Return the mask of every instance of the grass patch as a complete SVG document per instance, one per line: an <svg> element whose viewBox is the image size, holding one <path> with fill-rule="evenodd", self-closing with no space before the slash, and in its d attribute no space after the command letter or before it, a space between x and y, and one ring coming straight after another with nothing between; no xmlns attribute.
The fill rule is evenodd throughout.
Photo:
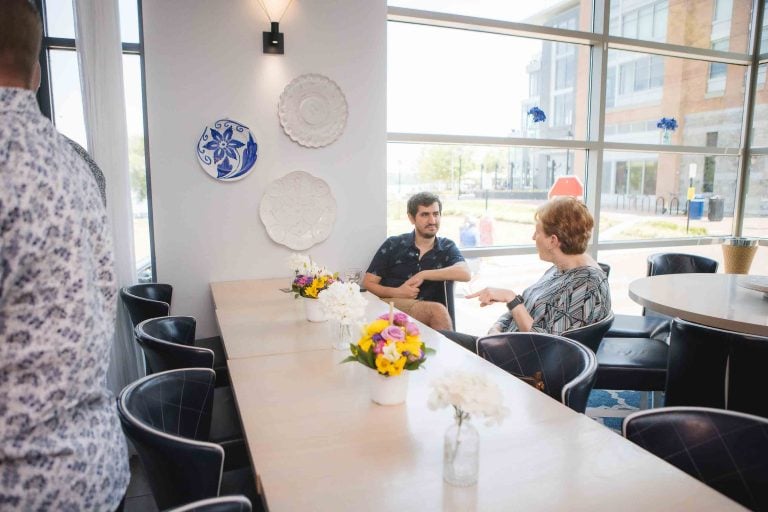
<svg viewBox="0 0 768 512"><path fill-rule="evenodd" d="M647 239L669 237L677 235L684 236L705 236L709 234L707 228L701 227L690 227L687 232L684 225L679 224L669 221L662 221L656 220L637 224L622 231L620 235L621 239Z"/></svg>

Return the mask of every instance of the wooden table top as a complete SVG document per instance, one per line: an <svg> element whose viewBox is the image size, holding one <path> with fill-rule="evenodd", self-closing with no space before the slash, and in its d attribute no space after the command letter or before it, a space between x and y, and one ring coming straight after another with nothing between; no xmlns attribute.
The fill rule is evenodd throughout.
<svg viewBox="0 0 768 512"><path fill-rule="evenodd" d="M768 336L768 302L762 292L739 285L750 276L727 274L671 274L643 278L633 281L629 287L629 296L638 303L655 311L671 316L713 327L756 335Z"/></svg>
<svg viewBox="0 0 768 512"><path fill-rule="evenodd" d="M737 504L585 416L575 412L422 325L423 340L438 351L417 371L409 372L409 389L406 404L382 407L370 402L367 384L369 369L357 363L338 364L347 354L330 349L333 339L328 329L317 328L320 348L305 351L304 345L274 353L229 359L229 370L250 453L271 512L306 510L424 511L593 510L741 510ZM442 481L442 448L444 432L453 421L450 409L433 411L428 408L429 381L455 368L485 373L501 387L510 414L500 426L486 427L482 421L472 420L480 432L480 475L478 485L464 488L454 487ZM275 315L272 304L249 299L250 315ZM286 322L280 328L288 339L302 337L302 324ZM371 299L370 311L386 311L386 304ZM229 316L220 314L225 345ZM301 310L296 308L282 318L295 314L306 325ZM261 289L253 283L238 289Z"/></svg>
<svg viewBox="0 0 768 512"><path fill-rule="evenodd" d="M331 347L333 338L338 336L338 323L331 320L316 323L307 321L303 307L303 301L312 299L294 298L294 294L281 292L279 288L284 284L284 280L264 280L217 283L212 283L211 287L217 304L225 304L215 312L225 351L228 359L327 349ZM388 306L367 291L364 295L368 300L366 318L372 318L388 311Z"/></svg>

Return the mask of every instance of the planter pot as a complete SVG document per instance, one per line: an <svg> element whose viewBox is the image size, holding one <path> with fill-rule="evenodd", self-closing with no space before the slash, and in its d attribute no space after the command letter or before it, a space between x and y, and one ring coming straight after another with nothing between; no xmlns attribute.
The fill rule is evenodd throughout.
<svg viewBox="0 0 768 512"><path fill-rule="evenodd" d="M319 301L316 299L305 298L303 298L305 312L307 320L311 322L323 322L327 320L324 312Z"/></svg>
<svg viewBox="0 0 768 512"><path fill-rule="evenodd" d="M748 274L753 260L758 248L758 243L756 239L742 238L729 238L724 241L721 247L723 252L724 260L724 272L730 274Z"/></svg>
<svg viewBox="0 0 768 512"><path fill-rule="evenodd" d="M403 371L399 376L390 377L379 374L376 370L371 369L369 373L369 383L371 400L376 403L382 405L393 405L402 404L405 400L407 395L409 375L409 371Z"/></svg>

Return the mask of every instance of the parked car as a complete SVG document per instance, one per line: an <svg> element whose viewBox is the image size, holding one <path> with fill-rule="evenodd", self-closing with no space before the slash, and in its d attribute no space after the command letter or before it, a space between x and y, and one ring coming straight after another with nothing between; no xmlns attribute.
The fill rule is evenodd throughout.
<svg viewBox="0 0 768 512"><path fill-rule="evenodd" d="M136 273L139 284L149 283L153 282L152 267L152 263L150 258L144 258L137 263L136 268Z"/></svg>

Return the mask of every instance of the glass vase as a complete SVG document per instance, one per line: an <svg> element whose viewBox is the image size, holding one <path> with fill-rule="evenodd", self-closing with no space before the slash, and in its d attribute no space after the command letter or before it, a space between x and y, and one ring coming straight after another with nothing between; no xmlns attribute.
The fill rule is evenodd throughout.
<svg viewBox="0 0 768 512"><path fill-rule="evenodd" d="M351 324L347 324L339 322L338 325L338 333L336 338L333 344L333 348L337 350L344 351L349 351L350 346L353 342L353 327Z"/></svg>
<svg viewBox="0 0 768 512"><path fill-rule="evenodd" d="M449 484L457 486L469 486L477 484L479 468L479 433L470 421L468 413L457 413L455 422L446 431L444 437L444 453L443 478Z"/></svg>

